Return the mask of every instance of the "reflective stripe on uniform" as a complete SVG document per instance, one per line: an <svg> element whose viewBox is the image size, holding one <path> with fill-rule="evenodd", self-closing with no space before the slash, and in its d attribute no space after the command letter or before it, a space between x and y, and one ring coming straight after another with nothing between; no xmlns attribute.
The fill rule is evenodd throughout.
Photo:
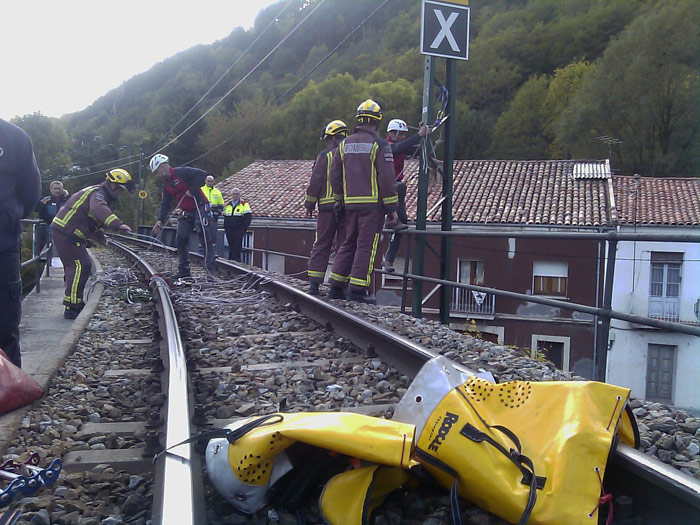
<svg viewBox="0 0 700 525"><path fill-rule="evenodd" d="M104 226L108 226L113 222L116 220L118 220L118 218L116 215L112 214L108 216L104 223Z"/></svg>
<svg viewBox="0 0 700 525"><path fill-rule="evenodd" d="M94 186L86 189L83 195L72 205L70 209L66 214L63 219L55 217L53 222L57 223L60 226L65 227L67 223L72 217L76 212L79 207L83 204L88 197L98 186Z"/></svg>
<svg viewBox="0 0 700 525"><path fill-rule="evenodd" d="M77 295L77 291L82 271L82 265L80 260L75 259L75 272L71 287L70 294L70 302L73 304L77 304L78 300Z"/></svg>
<svg viewBox="0 0 700 525"><path fill-rule="evenodd" d="M369 260L367 276L364 280L352 277L348 280L351 285L367 287L370 285L372 271L373 273L375 259L380 235L377 233L375 235Z"/></svg>
<svg viewBox="0 0 700 525"><path fill-rule="evenodd" d="M346 204L379 204L377 174L375 165L376 155L379 149L379 145L375 142L371 144L371 148L369 143L362 143L346 144L344 140L339 147L343 168L343 184L344 200ZM369 153L370 157L371 171L370 177L371 195L357 196L348 196L347 190L345 166L344 161L346 153ZM364 146L361 148L355 148L350 146Z"/></svg>
<svg viewBox="0 0 700 525"><path fill-rule="evenodd" d="M324 278L325 276L325 272L320 271L308 270L307 269L307 273L309 277Z"/></svg>
<svg viewBox="0 0 700 525"><path fill-rule="evenodd" d="M330 277L331 279L342 283L346 283L350 280L350 276L342 276L338 274L331 272Z"/></svg>
<svg viewBox="0 0 700 525"><path fill-rule="evenodd" d="M332 191L331 180L331 165L333 157L333 150L326 153L326 159L327 163L326 170L326 191L325 196L319 199L319 205L334 203L335 199Z"/></svg>

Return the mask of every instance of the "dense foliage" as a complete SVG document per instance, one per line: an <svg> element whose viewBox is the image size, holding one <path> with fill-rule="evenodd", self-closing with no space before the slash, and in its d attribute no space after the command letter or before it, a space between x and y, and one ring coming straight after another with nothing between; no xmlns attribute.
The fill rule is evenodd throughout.
<svg viewBox="0 0 700 525"><path fill-rule="evenodd" d="M15 120L33 136L46 180L68 174L71 189L99 180L110 160L124 159L132 173L138 173L139 153L145 158L162 147L177 165L191 162L217 176L228 175L256 158L313 158L322 145L318 139L322 126L336 117L352 124L357 104L370 96L381 103L387 120L400 116L415 126L420 116L424 58L419 52L420 8L419 0L390 0L313 73L308 74L382 2L378 0L283 0L261 11L252 30L235 29L228 37L208 46L197 46L164 61L130 79L82 111L56 120L34 114ZM700 23L700 0L472 0L470 61L458 63L456 158L488 159L611 158L613 169L650 176L697 176L700 165ZM152 217L158 199L147 199L146 216ZM284 43L259 66L259 62L286 36ZM438 59L438 81L444 77L444 60ZM151 177L145 186L156 194Z"/></svg>

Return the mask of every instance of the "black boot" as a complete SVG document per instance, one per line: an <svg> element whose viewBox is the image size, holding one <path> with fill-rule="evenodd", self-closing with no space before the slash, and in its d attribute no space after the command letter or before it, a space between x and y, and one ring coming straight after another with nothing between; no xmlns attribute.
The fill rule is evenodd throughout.
<svg viewBox="0 0 700 525"><path fill-rule="evenodd" d="M331 288L327 296L328 299L346 299L346 292L345 288L336 286L331 286Z"/></svg>
<svg viewBox="0 0 700 525"><path fill-rule="evenodd" d="M66 306L64 312L64 318L67 319L72 320L76 319L82 310L82 307L78 307Z"/></svg>
<svg viewBox="0 0 700 525"><path fill-rule="evenodd" d="M174 279L186 278L191 277L191 273L189 269L180 269L174 277Z"/></svg>
<svg viewBox="0 0 700 525"><path fill-rule="evenodd" d="M347 300L367 304L376 304L375 297L368 295L367 291L354 289L350 288L347 294Z"/></svg>
<svg viewBox="0 0 700 525"><path fill-rule="evenodd" d="M311 281L309 283L309 289L308 294L314 296L318 296L319 294L319 283Z"/></svg>

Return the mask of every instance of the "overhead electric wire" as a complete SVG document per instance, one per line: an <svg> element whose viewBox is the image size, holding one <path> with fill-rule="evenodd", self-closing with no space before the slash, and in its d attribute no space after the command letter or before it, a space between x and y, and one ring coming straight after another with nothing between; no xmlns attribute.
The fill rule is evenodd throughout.
<svg viewBox="0 0 700 525"><path fill-rule="evenodd" d="M187 132L217 106L242 83L262 65L287 39L299 29L303 24L326 0L320 0L316 6L264 57L225 94L205 112L179 134L163 146L149 154L148 156L151 156L162 151Z"/></svg>
<svg viewBox="0 0 700 525"><path fill-rule="evenodd" d="M281 100L300 85L300 84L329 58L351 37L369 20L383 7L387 4L389 0L385 0L357 26L332 50L303 76L290 88L276 99L271 105L258 114L241 128L218 144L204 153L184 164L188 165L206 156L240 134L275 106Z"/></svg>
<svg viewBox="0 0 700 525"><path fill-rule="evenodd" d="M153 147L157 148L160 143L167 138L182 121L199 105L224 78L240 61L247 53L266 33L279 19L292 4L291 0L286 2L283 8L253 41L238 57L234 62L216 81L184 115L167 131L163 137L156 142Z"/></svg>

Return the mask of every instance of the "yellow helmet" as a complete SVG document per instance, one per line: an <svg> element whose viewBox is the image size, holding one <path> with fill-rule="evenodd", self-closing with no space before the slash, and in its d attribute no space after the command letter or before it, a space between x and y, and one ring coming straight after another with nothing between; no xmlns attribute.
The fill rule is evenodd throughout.
<svg viewBox="0 0 700 525"><path fill-rule="evenodd" d="M130 192L133 192L135 188L135 184L127 170L119 168L117 168L108 172L106 178L107 181L122 185Z"/></svg>
<svg viewBox="0 0 700 525"><path fill-rule="evenodd" d="M382 120L382 112L381 108L378 103L371 99L367 99L367 100L360 104L357 109L356 117L359 122L367 122L369 123L375 120L378 122Z"/></svg>
<svg viewBox="0 0 700 525"><path fill-rule="evenodd" d="M340 136L344 137L348 136L348 129L346 125L343 121L339 120L334 120L327 125L323 130L321 139L324 140L329 137L340 135Z"/></svg>

